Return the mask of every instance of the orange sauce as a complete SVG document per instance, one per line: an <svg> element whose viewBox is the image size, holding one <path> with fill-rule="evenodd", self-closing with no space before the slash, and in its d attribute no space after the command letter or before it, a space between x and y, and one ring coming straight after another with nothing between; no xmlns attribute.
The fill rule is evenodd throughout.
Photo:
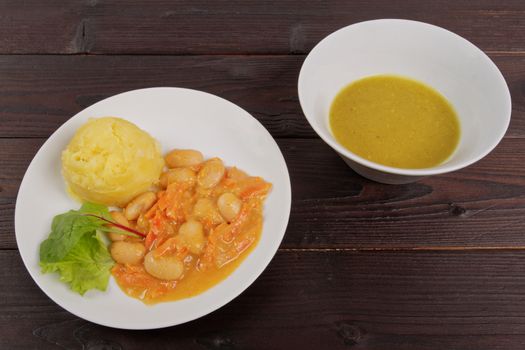
<svg viewBox="0 0 525 350"><path fill-rule="evenodd" d="M212 188L204 189L193 183L173 183L168 185L166 189L157 194L158 199L154 206L145 214L143 220L147 222L149 228L146 237L143 241L147 249L160 257L167 256L174 256L184 263L184 269L181 277L175 280L161 280L149 274L143 264L131 265L117 263L111 271L121 289L130 296L141 300L147 304L177 300L194 296L206 291L226 278L237 268L258 243L262 230L263 223L262 208L264 200L272 186L259 177L249 176L236 168L229 168L220 182ZM179 227L188 220L198 220L202 225L205 235L205 247L196 254L178 235ZM229 222L222 217L217 209L217 200L223 193L231 193L241 200L242 206L236 217ZM198 174L200 166L191 168Z"/></svg>
<svg viewBox="0 0 525 350"><path fill-rule="evenodd" d="M183 299L198 295L216 285L228 277L237 268L256 246L257 242L249 247L235 259L221 268L215 268L205 271L201 271L195 268L195 263L191 264L188 269L182 280L172 282L159 280L146 273L142 265L138 266L124 266L120 264L115 265L112 272L116 279L121 289L128 295L135 298L140 299L147 304L152 304ZM135 273L140 275L147 280L146 286L139 286L135 284L133 280L127 280L134 268Z"/></svg>

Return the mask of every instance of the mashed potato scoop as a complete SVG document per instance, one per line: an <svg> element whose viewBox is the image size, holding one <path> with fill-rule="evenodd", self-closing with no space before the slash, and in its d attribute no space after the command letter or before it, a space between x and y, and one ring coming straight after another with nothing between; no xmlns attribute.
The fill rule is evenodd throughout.
<svg viewBox="0 0 525 350"><path fill-rule="evenodd" d="M158 181L161 172L164 166L164 162L158 142L147 133L132 123L122 119L113 117L102 117L104 118L91 119L78 130L62 154L62 173L71 194L83 201L92 202L112 206L123 206L136 196L145 191Z"/></svg>

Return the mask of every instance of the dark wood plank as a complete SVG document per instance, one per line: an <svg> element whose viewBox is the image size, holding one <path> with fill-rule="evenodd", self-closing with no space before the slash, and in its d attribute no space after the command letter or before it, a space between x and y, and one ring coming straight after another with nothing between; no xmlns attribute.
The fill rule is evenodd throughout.
<svg viewBox="0 0 525 350"><path fill-rule="evenodd" d="M521 137L525 136L525 56L492 55L491 58L498 67L504 76L510 91L512 102L512 112L510 125L506 135L508 137ZM517 64L519 67L510 68L513 64Z"/></svg>
<svg viewBox="0 0 525 350"><path fill-rule="evenodd" d="M236 57L212 56L202 57L128 56L0 56L0 137L46 137L65 121L84 108L106 97L129 90L155 86L174 86L198 89L219 95L239 105L257 117L274 136L314 136L313 132L300 112L296 89L297 77L303 57L286 56Z"/></svg>
<svg viewBox="0 0 525 350"><path fill-rule="evenodd" d="M257 1L196 1L179 3L160 0L143 2L136 4L128 2L101 3L94 6L87 30L89 41L88 52L102 53L111 52L141 53L145 52L166 53L306 53L323 37L340 28L356 22L379 18L408 18L428 22L445 27L471 40L486 50L525 50L525 45L521 39L525 34L525 23L521 20L525 9L523 2L517 1L496 2L492 1L482 1L475 4L470 1L443 1L423 2L415 0L398 3L390 1L282 1L263 2ZM113 16L116 11L120 16Z"/></svg>
<svg viewBox="0 0 525 350"><path fill-rule="evenodd" d="M323 246L332 247L336 246L370 248L380 247L421 248L427 247L524 246L525 212L525 145L521 139L505 139L495 151L479 162L457 172L426 178L416 183L396 186L380 184L359 177L323 143L315 144L307 140L288 143L284 150L291 174L294 191L294 199L291 220L285 242L286 246L299 247Z"/></svg>
<svg viewBox="0 0 525 350"><path fill-rule="evenodd" d="M525 247L525 138L506 138L496 150L477 164L457 172L425 179L417 183L398 186L385 185L365 180L356 174L322 141L314 139L277 139L285 156L291 176L293 195L292 214L283 246L290 248L399 248L504 246ZM0 171L0 248L16 248L13 223L15 197L23 174L32 157L42 143L43 139L0 139L0 162L3 166Z"/></svg>
<svg viewBox="0 0 525 350"><path fill-rule="evenodd" d="M41 54L58 53L72 54L84 51L85 33L84 19L85 15L86 1L78 0L70 0L66 1L54 0L41 1L37 0L20 1L16 0L2 0L0 4L0 54L27 53L37 53Z"/></svg>
<svg viewBox="0 0 525 350"><path fill-rule="evenodd" d="M13 350L33 348L44 349L151 349L334 349L473 349L520 349L525 343L525 295L521 292L525 287L525 256L520 252L360 252L344 251L332 252L280 251L262 276L242 295L223 308L201 319L180 326L154 331L142 332L111 329L80 320L58 307L41 292L27 274L16 251L0 251L0 277L4 283L0 290L1 328L0 347Z"/></svg>
<svg viewBox="0 0 525 350"><path fill-rule="evenodd" d="M297 97L297 79L304 56L209 56L187 57L146 56L0 56L0 137L47 137L66 120L84 108L102 99L118 93L133 89L156 86L177 86L198 89L219 95L239 105L255 116L276 137L317 137L303 116ZM513 98L513 112L511 126L507 136L516 137L525 137L525 55L496 55L492 57L507 78Z"/></svg>
<svg viewBox="0 0 525 350"><path fill-rule="evenodd" d="M525 35L525 24L523 20L525 5L519 0L499 2L488 0L473 2L468 0L423 2L416 0L405 1L401 3L387 0L367 1L363 0L351 1L259 1L255 0L209 1L128 0L108 2L95 0L55 1L51 3L36 0L22 1L11 0L2 2L0 9L2 16L0 23L0 53L167 53L171 54L248 53L306 53L327 34L347 25L361 21L380 18L407 18L432 23L456 32L470 40L485 50L524 51L525 45L522 39Z"/></svg>

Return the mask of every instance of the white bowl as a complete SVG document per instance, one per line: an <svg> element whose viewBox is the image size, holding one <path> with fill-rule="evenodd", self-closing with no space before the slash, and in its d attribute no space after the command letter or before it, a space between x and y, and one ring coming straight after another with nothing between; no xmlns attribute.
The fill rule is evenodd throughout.
<svg viewBox="0 0 525 350"><path fill-rule="evenodd" d="M178 88L148 88L127 92L107 98L81 111L61 126L42 146L27 169L18 194L15 212L15 226L18 248L25 265L37 285L54 301L68 311L89 321L111 327L129 329L150 329L170 326L189 321L207 314L224 305L241 293L261 274L277 251L287 226L291 204L291 187L286 163L275 141L264 127L248 113L234 104L217 96L194 90ZM206 158L216 156L222 158L227 166L235 165L253 175L259 175L274 185L264 205L264 227L259 243L234 272L223 281L203 293L187 299L147 306L138 300L125 295L111 277L107 291L90 290L83 296L73 292L59 280L58 274L42 274L39 265L39 245L48 235L53 217L70 209L76 209L81 205L68 197L60 171L60 155L78 128L90 118L110 115L122 117L134 123L157 139L163 147L163 152L175 148L194 148L202 151Z"/></svg>
<svg viewBox="0 0 525 350"><path fill-rule="evenodd" d="M446 173L468 166L487 155L502 139L510 122L511 108L510 94L504 78L494 63L477 47L463 38L443 28L420 22L396 19L381 19L357 23L343 28L329 35L316 45L304 61L299 77L298 94L303 111L309 123L321 138L340 154L347 164L362 176L380 182L394 184L413 182L425 176ZM402 169L381 165L367 160L351 152L336 141L329 127L329 108L335 96L343 87L356 80L378 74L392 74L406 76L423 82L436 89L450 101L457 111L461 126L461 138L457 150L447 161L435 167L422 169Z"/></svg>

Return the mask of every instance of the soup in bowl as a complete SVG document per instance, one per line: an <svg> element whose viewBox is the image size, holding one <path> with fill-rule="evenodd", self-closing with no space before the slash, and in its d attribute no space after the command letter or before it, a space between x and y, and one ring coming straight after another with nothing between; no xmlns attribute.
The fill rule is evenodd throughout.
<svg viewBox="0 0 525 350"><path fill-rule="evenodd" d="M506 82L495 64L478 48L463 38L443 28L415 21L392 19L381 19L354 24L332 33L315 46L304 62L299 76L298 91L301 106L308 121L317 134L337 152L350 167L363 176L379 182L397 184L413 182L425 176L440 174L460 169L477 161L489 153L502 139L509 125L511 112L511 98ZM419 83L436 92L449 104L457 117L458 131L457 138L451 137L449 147L453 150L439 162L414 167L379 161L345 145L331 121L330 112L345 88L375 76L398 77ZM349 129L363 137L363 124L356 123ZM379 94L367 104L376 107L385 101ZM386 146L384 153L391 149Z"/></svg>

